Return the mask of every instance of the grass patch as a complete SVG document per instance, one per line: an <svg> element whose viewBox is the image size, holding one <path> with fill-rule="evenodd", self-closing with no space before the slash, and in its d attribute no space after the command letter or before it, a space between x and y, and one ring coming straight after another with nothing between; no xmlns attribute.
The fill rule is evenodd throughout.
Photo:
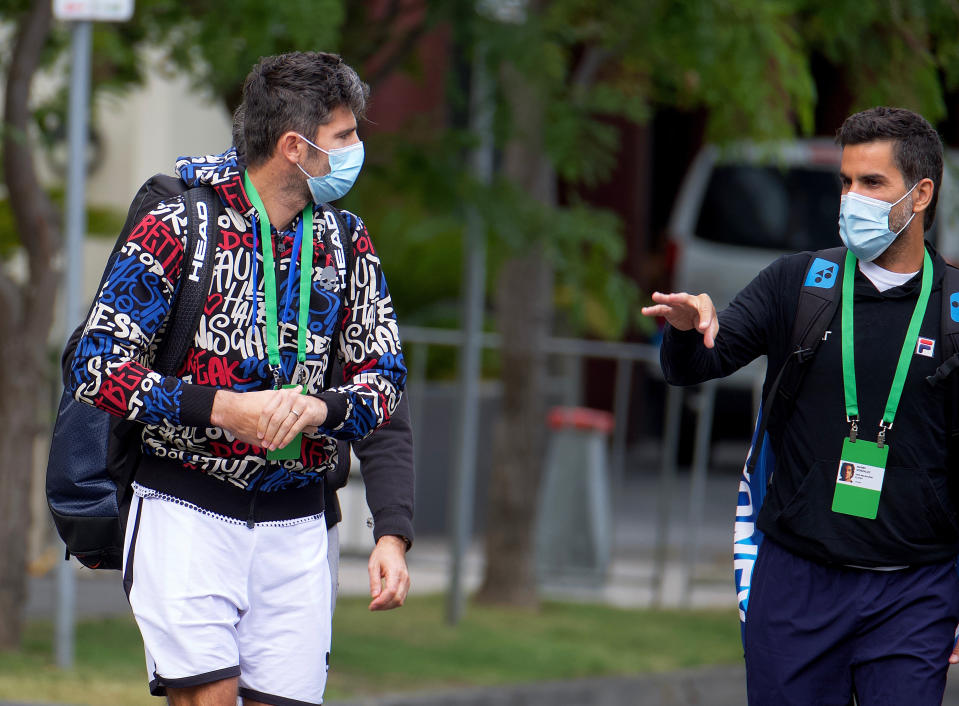
<svg viewBox="0 0 959 706"><path fill-rule="evenodd" d="M102 704L106 706L156 706L161 702L149 695L146 685L146 670L141 638L131 616L78 623L77 630L75 669L63 671L55 667L53 655L53 627L49 621L28 623L20 652L0 652L0 699L27 700L76 704Z"/></svg>
<svg viewBox="0 0 959 706"><path fill-rule="evenodd" d="M471 604L458 628L446 626L442 596L412 599L401 610L372 616L364 611L365 602L349 599L337 608L329 692L348 695L463 685L488 685L655 672L706 665L734 663L742 657L736 611L671 611L623 610L600 605L559 603L548 603L537 613Z"/></svg>
<svg viewBox="0 0 959 706"><path fill-rule="evenodd" d="M539 613L472 605L458 628L449 628L444 621L444 604L442 596L413 597L402 610L374 615L366 610L368 598L341 598L335 615L333 654L327 697L334 699L388 692L647 673L718 664L734 664L742 657L735 611L670 611L624 610L597 605L546 603ZM48 623L30 623L21 652L0 654L0 699L34 700L106 706L156 706L160 701L148 695L140 636L131 618L124 617L79 624L75 670L59 671L52 664L52 626Z"/></svg>

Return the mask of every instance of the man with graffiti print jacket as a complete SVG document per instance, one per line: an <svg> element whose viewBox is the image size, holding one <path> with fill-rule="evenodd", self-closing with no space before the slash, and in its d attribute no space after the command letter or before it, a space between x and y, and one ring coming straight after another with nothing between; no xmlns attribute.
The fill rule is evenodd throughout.
<svg viewBox="0 0 959 706"><path fill-rule="evenodd" d="M848 117L837 134L841 147L839 233L847 249L838 263L810 267L815 253L784 256L763 270L718 317L708 294L655 294L644 314L665 316L667 323L661 358L666 379L673 384L692 384L727 375L764 353L768 358L766 391L788 357L801 287L839 287L840 302L791 402L779 398L772 408L765 449L775 464L757 522L764 537L752 572L744 634L748 698L751 706L833 704L932 706L941 703L959 615L959 597L956 459L946 431L955 427L955 375L938 386L927 381L943 362L943 280L946 263L923 238L933 222L943 167L942 144L934 128L920 116L902 109L876 108ZM814 280L828 266L842 275L842 284ZM856 473L842 477L842 463L853 464Z"/></svg>
<svg viewBox="0 0 959 706"><path fill-rule="evenodd" d="M77 399L143 424L144 458L137 472L125 543L124 584L145 645L151 693L167 696L172 704L234 705L239 694L246 704L321 704L330 660L332 578L327 561L327 529L324 514L324 475L337 465L337 440L357 441L388 421L399 402L406 376L394 311L381 266L363 222L344 211L345 233L324 205L349 191L363 163L363 147L355 129L365 110L368 88L337 55L310 52L266 57L253 68L244 85L246 168L232 149L220 155L179 159L176 170L187 185L211 185L225 207L214 226L206 229L216 253L211 289L192 346L176 376L162 377L149 366L180 278L190 276L192 254L183 253L188 220L204 213L186 213L182 195L160 204L134 228L97 297L75 355L71 383ZM342 359L344 384L324 389L335 355ZM352 248L353 272L343 273L336 268L347 260L342 248ZM394 544L402 552L400 537L383 537Z"/></svg>

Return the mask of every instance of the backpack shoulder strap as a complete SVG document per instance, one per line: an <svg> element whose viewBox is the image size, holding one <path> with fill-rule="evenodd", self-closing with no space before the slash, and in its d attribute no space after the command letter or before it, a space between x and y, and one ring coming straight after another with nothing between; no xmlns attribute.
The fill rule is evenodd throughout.
<svg viewBox="0 0 959 706"><path fill-rule="evenodd" d="M325 251L332 254L340 284L340 304L331 338L330 348L338 351L338 335L342 329L343 321L354 265L354 257L352 241L352 234L341 211L328 202L323 205L326 226L323 233ZM328 390L332 385L332 376L335 360L331 359L328 363L326 372L324 385Z"/></svg>
<svg viewBox="0 0 959 706"><path fill-rule="evenodd" d="M942 286L942 307L940 335L944 345L943 359L948 359L959 353L959 269L947 263L945 268Z"/></svg>
<svg viewBox="0 0 959 706"><path fill-rule="evenodd" d="M940 326L940 338L943 355L943 361L933 375L927 377L927 381L934 386L938 385L951 376L959 366L959 269L946 263L942 284Z"/></svg>
<svg viewBox="0 0 959 706"><path fill-rule="evenodd" d="M168 198L177 196L186 190L186 186L180 178L158 172L145 181L137 191L131 202L125 222L120 231L105 265L97 289L97 293L102 288L120 252L133 230L147 214L151 212L161 202ZM61 371L64 384L66 384L74 353L93 305L91 302L91 308L70 336L61 356Z"/></svg>
<svg viewBox="0 0 959 706"><path fill-rule="evenodd" d="M947 448L951 459L959 458L959 394L957 394L957 383L953 375L959 366L959 269L947 263L945 269L942 283L940 337L943 361L932 376L927 377L927 381L934 386L944 384L948 379L952 384L946 391L947 408Z"/></svg>
<svg viewBox="0 0 959 706"><path fill-rule="evenodd" d="M805 363L814 355L824 335L838 308L841 296L841 283L846 247L840 246L813 253L805 272L798 296L797 307L790 339L788 365L794 358L798 364ZM793 399L798 390L802 377L798 369L794 374L783 376L779 391L780 395L788 400Z"/></svg>
<svg viewBox="0 0 959 706"><path fill-rule="evenodd" d="M796 315L794 321L790 345L790 351L803 350L814 352L834 315L841 297L841 287L836 286L842 279L844 261L846 248L841 246L814 253L807 267L800 290Z"/></svg>
<svg viewBox="0 0 959 706"><path fill-rule="evenodd" d="M352 234L341 211L330 203L323 204L324 214L328 214L326 221L327 227L323 230L324 245L333 256L342 291L345 297L350 278L353 270L353 259Z"/></svg>
<svg viewBox="0 0 959 706"><path fill-rule="evenodd" d="M182 362L195 336L208 295L213 273L213 259L216 251L215 238L217 217L222 209L220 199L210 186L198 186L184 192L184 202L187 218L187 239L178 291L173 302L169 318L169 325L159 346L154 363L154 369L165 375L174 375Z"/></svg>
<svg viewBox="0 0 959 706"><path fill-rule="evenodd" d="M794 399L802 381L804 369L801 365L809 360L815 353L839 305L842 287L837 286L842 278L846 248L841 246L815 252L807 265L798 296L797 310L793 325L788 356L770 385L762 405L762 411L754 436L754 446L757 438L761 444L778 397L788 402ZM747 471L751 473L759 457L759 453L751 453L747 465Z"/></svg>

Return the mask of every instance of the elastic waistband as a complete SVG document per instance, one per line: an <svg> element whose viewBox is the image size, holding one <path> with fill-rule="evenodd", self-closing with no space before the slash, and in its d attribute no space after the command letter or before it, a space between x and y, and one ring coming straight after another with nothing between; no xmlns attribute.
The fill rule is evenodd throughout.
<svg viewBox="0 0 959 706"><path fill-rule="evenodd" d="M212 513L239 520L248 521L253 510L255 522L279 522L318 515L324 512L324 482L317 482L306 486L270 491L240 488L225 480L219 480L200 471L186 467L176 461L145 455L141 460L135 478L136 482L143 487L180 499Z"/></svg>

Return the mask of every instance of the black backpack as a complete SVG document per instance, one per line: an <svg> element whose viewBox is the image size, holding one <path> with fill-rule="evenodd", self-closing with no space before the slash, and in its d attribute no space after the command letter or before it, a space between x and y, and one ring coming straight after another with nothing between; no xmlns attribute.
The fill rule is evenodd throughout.
<svg viewBox="0 0 959 706"><path fill-rule="evenodd" d="M65 387L62 394L51 440L46 479L47 501L58 532L66 545L66 559L72 554L88 568L121 569L126 514L130 504L132 481L142 453L141 440L142 424L122 419L73 398L65 388L74 353L84 327L82 323L71 335L61 359ZM169 327L156 351L153 367L163 375L175 374L192 342L209 290L216 248L208 245L208 236L213 233L222 204L212 188L206 186L187 189L181 180L165 175L156 175L143 184L132 203L125 223L107 263L100 283L102 287L127 237L140 220L163 200L182 193L188 217L187 256L204 262L196 278L184 277L172 306Z"/></svg>
<svg viewBox="0 0 959 706"><path fill-rule="evenodd" d="M89 569L121 569L126 517L132 497L132 485L142 453L142 424L119 418L75 399L63 390L51 441L46 480L47 501L57 529L66 546L66 559L72 554ZM176 374L194 338L209 291L216 247L206 241L223 210L222 202L210 186L187 188L182 179L157 173L139 188L104 270L100 285L101 289L132 229L162 201L183 194L188 216L187 252L202 265L194 277L183 277L170 313L170 324L157 348L152 368L164 375ZM345 303L345 284L352 269L353 248L341 240L334 242L329 227L324 230L324 245L329 253L343 252L343 258L334 257L343 290L336 326L341 326ZM79 324L66 344L61 360L64 387L68 382L73 356L86 324ZM338 234L350 237L340 210L324 203L325 210L333 216Z"/></svg>

